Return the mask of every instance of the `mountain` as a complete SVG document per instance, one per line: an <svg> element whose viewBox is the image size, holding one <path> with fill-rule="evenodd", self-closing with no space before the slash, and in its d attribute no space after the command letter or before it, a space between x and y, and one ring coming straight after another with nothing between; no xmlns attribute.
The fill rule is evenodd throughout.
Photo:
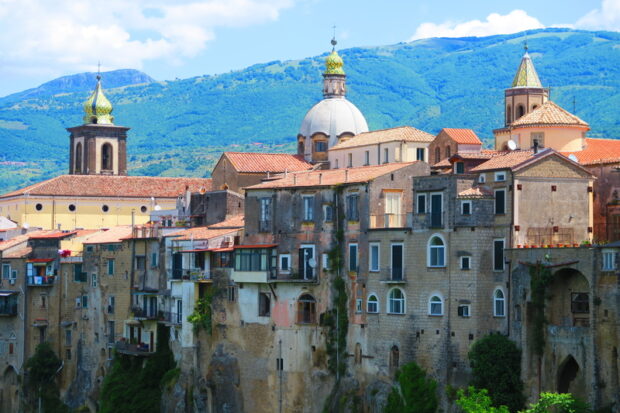
<svg viewBox="0 0 620 413"><path fill-rule="evenodd" d="M108 97L114 105L115 124L129 126L128 150L131 174L174 176L207 176L222 150L292 151L300 123L307 110L321 98L324 55L295 61L277 61L254 65L243 70L217 75L116 87L106 73L102 81ZM408 124L435 134L444 127L472 128L489 146L492 141L492 130L503 125L503 93L510 85L523 53L524 33L476 38L436 38L379 47L356 48L341 50L347 74L348 97L365 114L371 130ZM579 31L567 29L546 29L527 33L529 50L543 85L552 87L551 96L554 101L591 124L590 136L620 138L620 33ZM86 83L53 81L50 86L36 92L28 91L0 99L0 192L25 185L67 171L68 135L64 128L82 123L82 104L94 87L94 80L78 75Z"/></svg>

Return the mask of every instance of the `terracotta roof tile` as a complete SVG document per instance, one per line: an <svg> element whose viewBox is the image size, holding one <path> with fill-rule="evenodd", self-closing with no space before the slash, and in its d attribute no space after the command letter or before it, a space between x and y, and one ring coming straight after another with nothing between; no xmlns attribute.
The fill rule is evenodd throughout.
<svg viewBox="0 0 620 413"><path fill-rule="evenodd" d="M361 133L349 139L334 146L329 150L335 150L363 146L395 141L403 141L429 143L433 141L435 137L427 132L408 126L392 128Z"/></svg>
<svg viewBox="0 0 620 413"><path fill-rule="evenodd" d="M443 128L442 131L452 138L455 142L459 144L482 145L482 143L473 130L469 129L447 128Z"/></svg>
<svg viewBox="0 0 620 413"><path fill-rule="evenodd" d="M583 150L574 152L562 152L562 154L568 157L572 154L577 158L578 162L582 165L603 164L620 162L620 140L608 139L601 139L585 138L585 147Z"/></svg>
<svg viewBox="0 0 620 413"><path fill-rule="evenodd" d="M347 183L361 183L370 181L380 176L414 164L415 163L391 163L375 166L368 166L355 168L323 170L289 173L286 177L276 180L268 181L252 186L245 188L246 190L259 189L305 187L329 186Z"/></svg>
<svg viewBox="0 0 620 413"><path fill-rule="evenodd" d="M209 226L209 228L213 229L222 228L240 228L244 227L244 215L238 215L231 217L226 220Z"/></svg>
<svg viewBox="0 0 620 413"><path fill-rule="evenodd" d="M470 188L466 190L462 191L458 194L458 198L486 198L490 197L493 198L493 194L488 188L484 187L473 187L475 188Z"/></svg>
<svg viewBox="0 0 620 413"><path fill-rule="evenodd" d="M262 173L271 172L275 173L289 171L299 171L311 169L313 165L305 161L303 156L297 155L277 153L262 153L240 152L225 152L222 156L226 156L238 172L253 173Z"/></svg>
<svg viewBox="0 0 620 413"><path fill-rule="evenodd" d="M230 234L236 234L239 229L232 229L228 228L222 229L212 229L209 227L196 227L192 228L186 229L171 234L168 236L176 236L175 240L205 240L219 237Z"/></svg>
<svg viewBox="0 0 620 413"><path fill-rule="evenodd" d="M33 195L46 195L86 197L90 196L105 197L136 197L175 198L189 187L189 191L196 192L203 188L210 191L212 183L211 178L177 178L161 177L127 176L85 175L62 175L0 196L2 198L26 194Z"/></svg>
<svg viewBox="0 0 620 413"><path fill-rule="evenodd" d="M84 241L84 244L99 244L118 243L122 242L123 239L131 236L132 232L131 226L117 226L106 230L102 230L95 234L91 235L88 239Z"/></svg>
<svg viewBox="0 0 620 413"><path fill-rule="evenodd" d="M589 127L588 123L576 116L570 113L553 102L549 100L536 109L520 118L511 124L511 127L521 126L544 125L542 126L557 125L563 125L582 126Z"/></svg>
<svg viewBox="0 0 620 413"><path fill-rule="evenodd" d="M15 259L27 257L32 251L32 248L26 246L21 248L7 252L7 253L3 254L3 259Z"/></svg>
<svg viewBox="0 0 620 413"><path fill-rule="evenodd" d="M509 152L504 152L503 154L495 156L474 168L471 169L472 172L480 172L489 170L504 169L510 169L518 165L534 156L534 152L529 150L516 150Z"/></svg>

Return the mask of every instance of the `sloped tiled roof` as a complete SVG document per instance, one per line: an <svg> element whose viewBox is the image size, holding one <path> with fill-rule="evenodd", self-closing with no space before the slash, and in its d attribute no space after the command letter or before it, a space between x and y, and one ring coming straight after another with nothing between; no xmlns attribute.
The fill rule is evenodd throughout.
<svg viewBox="0 0 620 413"><path fill-rule="evenodd" d="M526 52L522 58L520 65L514 78L512 84L512 88L519 87L523 87L542 88L542 85L532 62L531 58L527 52Z"/></svg>
<svg viewBox="0 0 620 413"><path fill-rule="evenodd" d="M411 165L416 162L411 163L391 163L375 166L368 166L355 168L341 169L322 170L303 172L289 173L287 176L277 180L269 181L245 188L245 190L275 188L312 187L329 186L347 183L360 183L367 182L378 177L397 170Z"/></svg>
<svg viewBox="0 0 620 413"><path fill-rule="evenodd" d="M32 247L25 246L8 252L3 254L3 259L14 259L27 257L32 251Z"/></svg>
<svg viewBox="0 0 620 413"><path fill-rule="evenodd" d="M297 155L277 153L261 153L239 152L226 152L221 156L226 156L234 167L236 171L247 173L263 173L270 172L275 173L289 171L299 171L311 169L313 165L305 161L303 156Z"/></svg>
<svg viewBox="0 0 620 413"><path fill-rule="evenodd" d="M543 126L556 125L583 126L588 127L588 123L586 122L562 108L553 102L549 100L539 107L515 121L511 125L512 127L519 126L526 126L539 125Z"/></svg>
<svg viewBox="0 0 620 413"><path fill-rule="evenodd" d="M225 228L223 229L213 229L210 227L203 226L201 227L197 227L186 229L168 235L176 237L175 240L203 240L215 238L229 234L237 233L238 229Z"/></svg>
<svg viewBox="0 0 620 413"><path fill-rule="evenodd" d="M443 128L442 131L446 133L452 140L459 144L478 145L482 145L482 143L473 130L469 129L451 128Z"/></svg>
<svg viewBox="0 0 620 413"><path fill-rule="evenodd" d="M39 231L33 231L25 234L21 234L4 241L0 241L0 251L4 251L15 246L27 241L30 237L44 234L50 231L46 230Z"/></svg>
<svg viewBox="0 0 620 413"><path fill-rule="evenodd" d="M469 199L474 198L484 198L493 197L493 193L487 188L483 187L473 187L475 188L470 188L466 190L462 191L458 194L458 198L465 198Z"/></svg>
<svg viewBox="0 0 620 413"><path fill-rule="evenodd" d="M226 220L209 226L209 228L213 229L222 228L240 228L244 227L244 215L238 215L231 217Z"/></svg>
<svg viewBox="0 0 620 413"><path fill-rule="evenodd" d="M490 159L495 156L501 155L506 151L486 150L482 150L478 152L459 152L446 159L468 159L479 160Z"/></svg>
<svg viewBox="0 0 620 413"><path fill-rule="evenodd" d="M514 150L516 151L506 152L501 155L495 156L474 168L471 169L472 172L481 172L490 170L505 169L513 168L514 167L534 156L534 152L530 150Z"/></svg>
<svg viewBox="0 0 620 413"><path fill-rule="evenodd" d="M335 150L383 143L397 141L417 142L428 143L433 141L435 137L433 135L418 129L408 126L392 128L361 133L351 138L332 147L330 150Z"/></svg>
<svg viewBox="0 0 620 413"><path fill-rule="evenodd" d="M583 150L574 152L562 152L563 155L567 156L574 155L581 165L604 164L620 162L620 140L608 139L601 139L585 138L585 147Z"/></svg>
<svg viewBox="0 0 620 413"><path fill-rule="evenodd" d="M120 243L124 239L132 235L132 230L131 226L117 226L106 230L102 230L95 234L91 235L88 239L84 241L84 244L97 244Z"/></svg>
<svg viewBox="0 0 620 413"><path fill-rule="evenodd" d="M210 191L212 183L211 178L180 178L158 177L132 176L84 175L61 175L56 177L0 196L2 198L23 195L45 195L87 197L136 197L175 198L188 188L191 192L196 192L203 188Z"/></svg>

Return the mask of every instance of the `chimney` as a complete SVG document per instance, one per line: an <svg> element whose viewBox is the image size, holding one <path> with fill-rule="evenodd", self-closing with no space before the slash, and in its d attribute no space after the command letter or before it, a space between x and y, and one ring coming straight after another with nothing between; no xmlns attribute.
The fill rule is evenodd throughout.
<svg viewBox="0 0 620 413"><path fill-rule="evenodd" d="M323 184L322 183L322 173L319 173L319 185Z"/></svg>
<svg viewBox="0 0 620 413"><path fill-rule="evenodd" d="M345 182L348 182L348 174L349 176L348 172L348 169L345 169Z"/></svg>

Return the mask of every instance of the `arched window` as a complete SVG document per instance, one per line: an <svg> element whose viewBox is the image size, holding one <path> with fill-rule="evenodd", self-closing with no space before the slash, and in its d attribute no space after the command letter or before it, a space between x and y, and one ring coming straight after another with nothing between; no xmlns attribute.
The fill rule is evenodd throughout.
<svg viewBox="0 0 620 413"><path fill-rule="evenodd" d="M304 155L305 147L303 138L298 141L298 145L297 150L298 155Z"/></svg>
<svg viewBox="0 0 620 413"><path fill-rule="evenodd" d="M379 304L378 297L373 293L368 296L367 303L367 312L370 313L378 313L379 309Z"/></svg>
<svg viewBox="0 0 620 413"><path fill-rule="evenodd" d="M112 145L108 143L107 143L102 146L101 153L101 169L104 170L112 170L113 168L113 154Z"/></svg>
<svg viewBox="0 0 620 413"><path fill-rule="evenodd" d="M521 104L520 103L517 107L517 111L516 118L517 119L521 118L525 113L525 109L523 105Z"/></svg>
<svg viewBox="0 0 620 413"><path fill-rule="evenodd" d="M451 155L451 150L450 146L446 146L445 151L446 156L444 157L449 158Z"/></svg>
<svg viewBox="0 0 620 413"><path fill-rule="evenodd" d="M445 244L443 240L440 236L436 235L430 239L428 246L428 267L445 267L446 257L446 253Z"/></svg>
<svg viewBox="0 0 620 413"><path fill-rule="evenodd" d="M506 124L508 124L512 123L512 109L511 105L508 105L506 109Z"/></svg>
<svg viewBox="0 0 620 413"><path fill-rule="evenodd" d="M400 288L394 288L388 292L388 305L387 312L391 314L405 314L405 296L403 292Z"/></svg>
<svg viewBox="0 0 620 413"><path fill-rule="evenodd" d="M81 173L82 171L82 144L81 142L76 145L75 150L75 157L74 172L77 173Z"/></svg>
<svg viewBox="0 0 620 413"><path fill-rule="evenodd" d="M505 299L504 292L500 289L499 288L495 290L494 295L494 316L497 317L505 317Z"/></svg>
<svg viewBox="0 0 620 413"><path fill-rule="evenodd" d="M308 294L303 294L298 300L298 305L297 322L300 324L316 324L316 301L312 295Z"/></svg>
<svg viewBox="0 0 620 413"><path fill-rule="evenodd" d="M438 295L434 295L430 298L429 303L428 313L429 315L438 316L442 316L443 314L443 302L442 298Z"/></svg>
<svg viewBox="0 0 620 413"><path fill-rule="evenodd" d="M532 111L538 108L540 106L538 104L534 104L532 107Z"/></svg>
<svg viewBox="0 0 620 413"><path fill-rule="evenodd" d="M441 158L440 157L440 148L438 147L436 148L435 149L435 163L436 163L440 162Z"/></svg>

